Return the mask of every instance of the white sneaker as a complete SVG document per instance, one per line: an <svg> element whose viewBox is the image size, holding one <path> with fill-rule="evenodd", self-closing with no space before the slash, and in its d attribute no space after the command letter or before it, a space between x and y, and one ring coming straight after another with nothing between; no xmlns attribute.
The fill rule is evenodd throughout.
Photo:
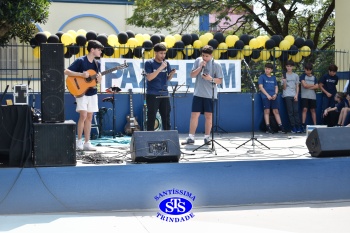
<svg viewBox="0 0 350 233"><path fill-rule="evenodd" d="M91 145L90 141L86 142L85 142L83 146L83 150L86 151L96 151L97 149L95 147Z"/></svg>
<svg viewBox="0 0 350 233"><path fill-rule="evenodd" d="M76 150L83 150L83 148L84 144L82 139L78 140L76 142Z"/></svg>

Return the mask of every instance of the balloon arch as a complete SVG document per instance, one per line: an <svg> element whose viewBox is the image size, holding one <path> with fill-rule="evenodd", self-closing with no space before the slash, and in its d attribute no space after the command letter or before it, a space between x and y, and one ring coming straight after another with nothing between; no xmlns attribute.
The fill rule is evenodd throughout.
<svg viewBox="0 0 350 233"><path fill-rule="evenodd" d="M131 31L121 32L117 35L113 34L109 35L103 34L99 34L93 31L86 31L82 29L77 30L79 31L69 30L65 32L60 31L55 34L46 31L36 33L34 37L29 41L33 49L33 56L40 59L40 43L61 43L65 44L64 57L69 58L74 55L79 56L87 54L86 45L88 40L99 40L105 47L103 53L103 57L112 58L132 58L137 59L142 57L142 49L145 51L144 55L146 59L153 57L153 46L158 43L163 43L167 48L167 59L194 59L200 56L201 48L206 45L211 45L214 49L213 55L215 59L236 59L240 60L248 58L256 62L261 61L266 61L272 58L276 58L282 61L291 60L295 62L300 62L305 57L309 56L314 48L314 43L311 39L296 38L292 35L288 35L284 37L280 35L274 35L270 37L266 35L255 37L245 34L240 36L234 35L230 35L226 36L221 32L212 33L208 32L201 35L195 34L178 34L165 36L162 34L136 34Z"/></svg>

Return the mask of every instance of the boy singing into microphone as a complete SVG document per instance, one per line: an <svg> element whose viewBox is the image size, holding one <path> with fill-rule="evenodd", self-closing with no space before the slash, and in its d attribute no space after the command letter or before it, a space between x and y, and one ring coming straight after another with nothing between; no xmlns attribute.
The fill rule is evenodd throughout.
<svg viewBox="0 0 350 233"><path fill-rule="evenodd" d="M168 96L168 81L172 79L173 75L176 71L171 69L170 64L164 60L166 55L166 48L164 44L157 43L159 44L154 45L154 51L155 57L145 62L145 69L147 81L146 101L147 107L147 131L154 131L154 126L156 118L157 111L159 110L164 130L171 130L170 118L170 114L171 108L170 103L170 99L164 97Z"/></svg>
<svg viewBox="0 0 350 233"><path fill-rule="evenodd" d="M195 79L194 95L192 103L192 109L190 123L190 129L188 138L181 144L193 144L196 130L198 123L198 119L200 114L204 114L205 118L205 128L204 143L208 145L210 144L210 132L212 128L212 115L213 111L212 100L212 96L216 101L217 97L217 85L222 83L223 74L222 69L220 64L214 61L212 54L214 49L208 45L207 45L202 48L202 56L196 59L193 66L190 76ZM214 89L214 97L213 94L213 87Z"/></svg>

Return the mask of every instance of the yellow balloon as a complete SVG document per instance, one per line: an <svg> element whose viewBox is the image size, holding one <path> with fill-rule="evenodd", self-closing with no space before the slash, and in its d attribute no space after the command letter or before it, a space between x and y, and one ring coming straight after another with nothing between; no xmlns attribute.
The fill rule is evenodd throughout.
<svg viewBox="0 0 350 233"><path fill-rule="evenodd" d="M289 41L284 39L284 40L281 41L279 45L279 48L282 50L289 50L291 46L291 45Z"/></svg>
<svg viewBox="0 0 350 233"><path fill-rule="evenodd" d="M290 35L287 35L284 39L289 41L291 46L292 45L293 45L295 41L295 40L294 36Z"/></svg>
<svg viewBox="0 0 350 233"><path fill-rule="evenodd" d="M36 58L40 58L40 46L36 46L33 50L33 56Z"/></svg>
<svg viewBox="0 0 350 233"><path fill-rule="evenodd" d="M151 36L148 34L143 34L144 40L150 40Z"/></svg>
<svg viewBox="0 0 350 233"><path fill-rule="evenodd" d="M121 56L119 48L116 48L114 49L113 58L120 58Z"/></svg>
<svg viewBox="0 0 350 233"><path fill-rule="evenodd" d="M260 57L259 58L264 61L268 60L269 59L271 55L270 56L270 51L269 51L265 49L263 49L260 53Z"/></svg>
<svg viewBox="0 0 350 233"><path fill-rule="evenodd" d="M135 38L138 42L138 46L142 46L143 43L145 39L143 35L141 34L137 34L136 33Z"/></svg>
<svg viewBox="0 0 350 233"><path fill-rule="evenodd" d="M112 34L107 37L107 42L110 46L114 47L118 47L119 45L118 36L114 34Z"/></svg>
<svg viewBox="0 0 350 233"><path fill-rule="evenodd" d="M300 62L302 60L302 56L300 52L299 52L296 54L291 56L291 59L295 62Z"/></svg>
<svg viewBox="0 0 350 233"><path fill-rule="evenodd" d="M305 57L309 56L311 54L311 50L310 47L306 46L304 46L300 48L300 54Z"/></svg>
<svg viewBox="0 0 350 233"><path fill-rule="evenodd" d="M228 46L225 42L221 42L218 46L219 51L222 53L227 52Z"/></svg>
<svg viewBox="0 0 350 233"><path fill-rule="evenodd" d="M208 32L204 34L207 38L208 36L208 40L210 40L214 38L213 34L209 32Z"/></svg>
<svg viewBox="0 0 350 233"><path fill-rule="evenodd" d="M205 35L201 35L199 38L199 39L202 43L202 47L203 46L207 45L210 39L206 36Z"/></svg>
<svg viewBox="0 0 350 233"><path fill-rule="evenodd" d="M73 30L68 30L67 33L71 35L72 35L74 41L75 41L77 34L77 32Z"/></svg>
<svg viewBox="0 0 350 233"><path fill-rule="evenodd" d="M252 59L254 58L250 59L255 62L256 62L260 61L260 57L256 59Z"/></svg>
<svg viewBox="0 0 350 233"><path fill-rule="evenodd" d="M120 55L126 55L129 51L129 47L125 45L120 45L119 50Z"/></svg>
<svg viewBox="0 0 350 233"><path fill-rule="evenodd" d="M179 41L181 41L182 37L180 34L175 34L174 37L176 42Z"/></svg>
<svg viewBox="0 0 350 233"><path fill-rule="evenodd" d="M199 40L195 40L193 44L193 48L198 49L200 49L202 46L202 42Z"/></svg>
<svg viewBox="0 0 350 233"><path fill-rule="evenodd" d="M47 31L44 31L44 35L45 34L47 38L50 37L51 33Z"/></svg>
<svg viewBox="0 0 350 233"><path fill-rule="evenodd" d="M62 33L61 39L62 43L66 46L70 45L70 44L74 43L75 40L74 39L72 35L68 33L64 33L63 35Z"/></svg>
<svg viewBox="0 0 350 233"><path fill-rule="evenodd" d="M259 36L255 39L258 41L259 45L259 47L264 47L267 39L265 36Z"/></svg>
<svg viewBox="0 0 350 233"><path fill-rule="evenodd" d="M82 47L79 47L79 51L77 55L76 53L76 57L79 57L84 56L84 47L80 46Z"/></svg>
<svg viewBox="0 0 350 233"><path fill-rule="evenodd" d="M239 40L239 37L235 35L228 35L225 40L226 43L228 47L233 47L237 40Z"/></svg>
<svg viewBox="0 0 350 233"><path fill-rule="evenodd" d="M132 49L133 49L138 46L138 42L136 38L129 38L127 42L127 45Z"/></svg>
<svg viewBox="0 0 350 233"><path fill-rule="evenodd" d="M153 49L149 51L145 51L144 53L145 55L145 59L150 59L154 57L154 53Z"/></svg>
<svg viewBox="0 0 350 233"><path fill-rule="evenodd" d="M240 60L244 59L244 55L242 51L238 51L236 57L235 58L239 60Z"/></svg>
<svg viewBox="0 0 350 233"><path fill-rule="evenodd" d="M278 47L274 47L271 51L271 55L276 58L279 58L282 54L282 50Z"/></svg>
<svg viewBox="0 0 350 233"><path fill-rule="evenodd" d="M87 34L86 30L82 29L80 29L77 31L77 35L81 35L86 36L86 32Z"/></svg>
<svg viewBox="0 0 350 233"><path fill-rule="evenodd" d="M214 59L218 60L219 59L220 59L221 54L220 50L216 49L213 51L213 55Z"/></svg>
<svg viewBox="0 0 350 233"><path fill-rule="evenodd" d="M183 58L183 53L181 51L177 51L177 55L176 55L175 59L180 60L184 59Z"/></svg>
<svg viewBox="0 0 350 233"><path fill-rule="evenodd" d="M193 46L190 44L186 46L185 47L183 50L184 54L188 56L192 56L192 55L194 51Z"/></svg>
<svg viewBox="0 0 350 233"><path fill-rule="evenodd" d="M174 45L176 41L175 37L171 35L168 35L166 36L164 41L167 43L168 47L168 48L172 48Z"/></svg>
<svg viewBox="0 0 350 233"><path fill-rule="evenodd" d="M244 56L250 56L252 54L252 50L249 45L245 45L242 51Z"/></svg>
<svg viewBox="0 0 350 233"><path fill-rule="evenodd" d="M249 45L251 49L255 49L260 47L260 42L255 38L254 38L249 41Z"/></svg>

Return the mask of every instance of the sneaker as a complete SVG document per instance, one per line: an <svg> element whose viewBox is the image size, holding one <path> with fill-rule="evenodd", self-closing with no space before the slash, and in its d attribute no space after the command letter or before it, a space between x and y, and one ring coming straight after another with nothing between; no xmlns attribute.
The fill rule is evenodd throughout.
<svg viewBox="0 0 350 233"><path fill-rule="evenodd" d="M306 126L307 125L303 124L301 126L301 133L306 133Z"/></svg>
<svg viewBox="0 0 350 233"><path fill-rule="evenodd" d="M299 125L296 129L296 133L302 133L301 125L300 127Z"/></svg>
<svg viewBox="0 0 350 233"><path fill-rule="evenodd" d="M83 146L84 146L83 140L79 139L81 140L77 140L76 143L76 150L83 150Z"/></svg>
<svg viewBox="0 0 350 233"><path fill-rule="evenodd" d="M195 140L189 137L187 137L185 142L180 143L183 145L186 144L194 144L195 142Z"/></svg>
<svg viewBox="0 0 350 233"><path fill-rule="evenodd" d="M211 145L210 138L206 138L205 136L204 140L204 144L207 145Z"/></svg>
<svg viewBox="0 0 350 233"><path fill-rule="evenodd" d="M297 128L294 126L293 125L291 132L292 133L297 133Z"/></svg>
<svg viewBox="0 0 350 233"><path fill-rule="evenodd" d="M279 127L279 131L277 132L281 133L285 133L283 134L287 133L287 130L286 132L283 126L284 125L280 125Z"/></svg>
<svg viewBox="0 0 350 233"><path fill-rule="evenodd" d="M270 134L274 134L274 132L269 125L268 127L267 125L266 133Z"/></svg>
<svg viewBox="0 0 350 233"><path fill-rule="evenodd" d="M96 151L97 149L93 146L91 144L89 140L88 142L84 143L83 149L85 150L83 151Z"/></svg>

